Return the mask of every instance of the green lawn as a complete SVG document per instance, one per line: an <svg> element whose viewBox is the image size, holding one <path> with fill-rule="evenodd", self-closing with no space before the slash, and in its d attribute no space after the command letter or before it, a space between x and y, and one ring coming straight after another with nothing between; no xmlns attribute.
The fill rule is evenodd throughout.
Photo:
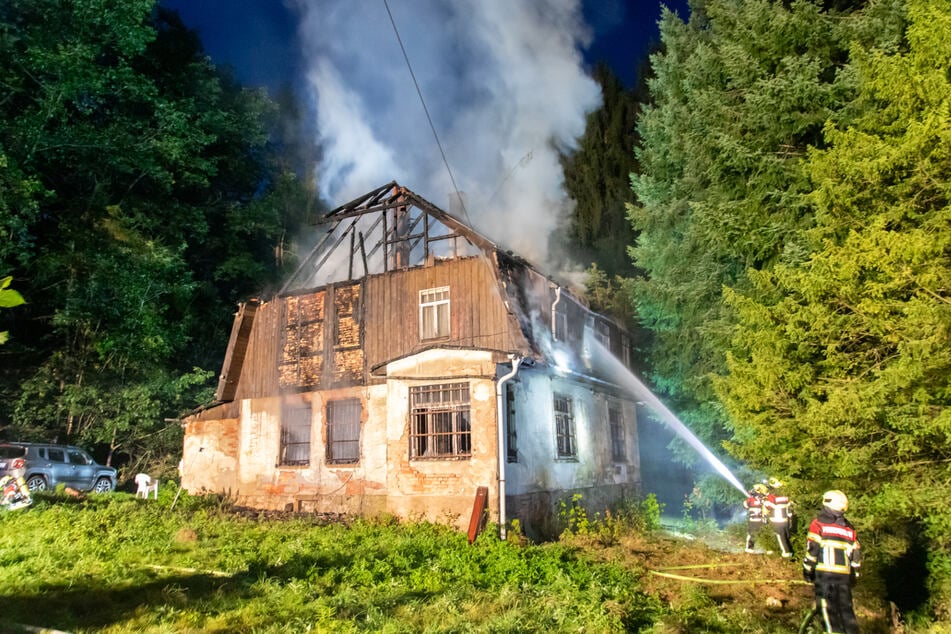
<svg viewBox="0 0 951 634"><path fill-rule="evenodd" d="M616 632L649 630L663 609L657 601L639 591L637 575L619 565L591 562L582 551L562 543L524 546L499 541L488 531L471 546L464 535L437 525L358 521L320 525L314 517L261 521L236 515L214 498L180 498L173 511L168 491L157 501L142 501L122 492L76 500L58 494L40 495L31 508L0 514L0 627L9 632L20 626L82 632Z"/></svg>

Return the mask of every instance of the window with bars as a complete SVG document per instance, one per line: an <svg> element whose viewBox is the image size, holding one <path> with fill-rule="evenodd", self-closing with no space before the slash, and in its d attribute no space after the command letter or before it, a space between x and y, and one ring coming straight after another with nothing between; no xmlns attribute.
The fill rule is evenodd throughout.
<svg viewBox="0 0 951 634"><path fill-rule="evenodd" d="M621 410L617 405L610 405L608 408L608 417L609 421L612 455L613 462L626 462L627 458L626 443L626 437L624 425L624 421Z"/></svg>
<svg viewBox="0 0 951 634"><path fill-rule="evenodd" d="M410 387L410 458L468 458L471 454L471 435L469 387L468 383L453 383Z"/></svg>
<svg viewBox="0 0 951 634"><path fill-rule="evenodd" d="M554 408L554 419L555 425L557 457L562 458L572 458L576 456L577 452L574 423L571 398L555 393L553 402Z"/></svg>
<svg viewBox="0 0 951 634"><path fill-rule="evenodd" d="M422 290L419 294L419 328L421 340L444 338L450 337L450 291L449 286Z"/></svg>
<svg viewBox="0 0 951 634"><path fill-rule="evenodd" d="M505 421L507 436L507 461L511 463L518 462L517 434L515 399L515 391L513 385L509 384L506 387L506 416Z"/></svg>
<svg viewBox="0 0 951 634"><path fill-rule="evenodd" d="M361 401L357 398L328 401L326 411L327 437L327 462L334 464L353 464L359 461L360 451Z"/></svg>
<svg viewBox="0 0 951 634"><path fill-rule="evenodd" d="M305 466L310 464L311 422L311 407L309 402L285 402L282 408L279 464L283 466Z"/></svg>

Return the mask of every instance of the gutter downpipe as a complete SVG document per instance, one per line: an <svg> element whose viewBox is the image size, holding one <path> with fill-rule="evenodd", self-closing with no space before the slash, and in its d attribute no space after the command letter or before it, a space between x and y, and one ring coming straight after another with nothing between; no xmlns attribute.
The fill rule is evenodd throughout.
<svg viewBox="0 0 951 634"><path fill-rule="evenodd" d="M555 286L555 299L552 304L551 309L551 332L553 341L558 341L557 336L556 307L560 301L561 290L562 290L560 286Z"/></svg>
<svg viewBox="0 0 951 634"><path fill-rule="evenodd" d="M498 507L500 540L505 541L507 537L506 532L506 525L507 521L505 499L506 494L505 481L505 469L507 458L505 446L505 427L504 410L503 385L517 374L522 358L514 354L509 355L512 366L511 371L498 379L496 387L497 409L498 444Z"/></svg>

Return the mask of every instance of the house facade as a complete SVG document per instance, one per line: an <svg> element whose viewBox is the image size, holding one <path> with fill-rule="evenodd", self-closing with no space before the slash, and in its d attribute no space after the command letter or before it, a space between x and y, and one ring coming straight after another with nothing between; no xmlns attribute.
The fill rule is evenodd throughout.
<svg viewBox="0 0 951 634"><path fill-rule="evenodd" d="M469 524L477 489L486 488L488 518L505 526L515 518L529 537L546 537L558 531L558 505L578 492L589 510L598 511L641 492L635 403L602 368L601 357L611 357L613 365L630 366L631 341L612 319L590 312L576 296L458 220L404 187L392 182L330 212L322 240L275 298L243 302L237 311L214 402L184 419L183 487L191 493L221 492L250 507L371 515L384 514L446 522L462 528Z"/></svg>

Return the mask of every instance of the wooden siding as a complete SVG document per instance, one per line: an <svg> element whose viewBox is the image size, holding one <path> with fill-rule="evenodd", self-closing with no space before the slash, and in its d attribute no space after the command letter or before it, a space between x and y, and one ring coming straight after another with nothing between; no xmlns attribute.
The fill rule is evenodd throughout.
<svg viewBox="0 0 951 634"><path fill-rule="evenodd" d="M412 354L423 349L440 346L497 350L503 353L516 351L527 352L524 339L503 301L490 261L482 256L435 262L431 265L369 277L366 282L365 313L365 346L368 367L372 369L382 363ZM438 287L450 287L450 338L421 341L419 331L419 291Z"/></svg>
<svg viewBox="0 0 951 634"><path fill-rule="evenodd" d="M254 321L256 310L259 305L258 300L251 300L240 305L235 317L223 366L216 393L216 401L229 401L233 400L241 374Z"/></svg>

